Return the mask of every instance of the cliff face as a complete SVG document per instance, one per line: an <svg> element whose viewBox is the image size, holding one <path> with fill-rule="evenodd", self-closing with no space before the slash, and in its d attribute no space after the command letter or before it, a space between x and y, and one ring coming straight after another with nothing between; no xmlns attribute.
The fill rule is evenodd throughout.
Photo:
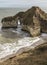
<svg viewBox="0 0 47 65"><path fill-rule="evenodd" d="M47 14L38 7L32 7L32 8L26 11L23 18L22 23L22 29L24 30L28 30L26 31L30 32L31 36L36 36L40 34L42 30L42 32L47 32Z"/></svg>

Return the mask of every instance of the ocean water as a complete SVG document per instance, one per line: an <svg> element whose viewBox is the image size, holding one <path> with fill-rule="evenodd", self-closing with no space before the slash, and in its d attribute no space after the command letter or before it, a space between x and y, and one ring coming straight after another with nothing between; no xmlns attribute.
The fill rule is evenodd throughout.
<svg viewBox="0 0 47 65"><path fill-rule="evenodd" d="M4 30L1 29L2 26L1 22L2 18L7 17L7 16L14 16L17 13L21 11L24 11L28 9L24 9L24 8L0 8L0 43L12 43L14 42L18 39L23 35L24 36L24 34L23 34L25 32L21 31L21 29L19 28L17 29L10 28L10 29L4 29ZM26 33L25 34L27 35ZM22 32L22 33L21 32ZM21 35L20 35L21 34Z"/></svg>
<svg viewBox="0 0 47 65"><path fill-rule="evenodd" d="M1 22L2 18L9 16L12 16L21 11L26 11L28 9L20 8L0 8L0 59L4 57L6 56L4 55L8 56L6 55L13 54L13 52L17 52L20 48L27 47L33 44L34 41L34 43L42 39L42 42L44 42L43 38L44 39L47 39L47 34L42 34L41 36L35 37L30 37L30 34L27 32L21 30L21 28L20 24L19 24L17 29L12 28L6 29L2 29L2 25ZM41 44L41 43L40 42L40 44ZM34 45L35 47L35 44ZM38 45L39 45L39 44L38 43ZM11 52L11 53L10 54L10 52Z"/></svg>
<svg viewBox="0 0 47 65"><path fill-rule="evenodd" d="M21 26L19 24L17 29L12 28L6 29L1 29L2 25L1 22L2 18L9 16L12 16L21 11L25 11L29 8L0 8L0 44L13 43L17 42L15 43L17 43L19 39L21 39L29 37L30 39L30 34L27 32L21 30ZM32 38L32 37L31 36L31 38ZM27 39L26 38L26 40L27 40Z"/></svg>

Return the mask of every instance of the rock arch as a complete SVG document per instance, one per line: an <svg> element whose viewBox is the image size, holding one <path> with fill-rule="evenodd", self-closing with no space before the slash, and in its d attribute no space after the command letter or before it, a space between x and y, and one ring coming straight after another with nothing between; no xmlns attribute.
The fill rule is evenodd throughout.
<svg viewBox="0 0 47 65"><path fill-rule="evenodd" d="M2 22L3 27L17 27L18 25L18 20L19 22L22 27L22 29L28 31L31 35L32 36L36 36L41 34L41 30L42 32L46 32L47 34L47 14L38 7L34 6L33 7L24 12L20 12L15 15L11 17L7 17L3 18L1 22ZM9 20L10 23L7 25L6 25ZM14 24L11 24L12 23Z"/></svg>

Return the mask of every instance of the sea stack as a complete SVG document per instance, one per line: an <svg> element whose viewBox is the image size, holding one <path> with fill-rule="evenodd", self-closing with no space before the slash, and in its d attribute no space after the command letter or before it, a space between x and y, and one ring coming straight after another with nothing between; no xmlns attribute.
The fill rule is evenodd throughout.
<svg viewBox="0 0 47 65"><path fill-rule="evenodd" d="M26 11L22 20L22 30L24 30L28 31L31 35L32 36L37 36L41 34L41 32L47 32L47 14L38 7L33 6L33 7Z"/></svg>

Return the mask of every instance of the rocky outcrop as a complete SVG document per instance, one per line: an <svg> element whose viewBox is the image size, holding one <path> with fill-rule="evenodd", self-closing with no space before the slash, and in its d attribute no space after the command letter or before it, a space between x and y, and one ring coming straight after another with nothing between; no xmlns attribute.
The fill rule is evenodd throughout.
<svg viewBox="0 0 47 65"><path fill-rule="evenodd" d="M2 19L2 27L17 27L18 23L18 19L19 20L22 27L22 30L28 31L31 35L32 36L37 36L41 34L41 32L43 32L47 33L47 13L46 13L39 8L40 7L33 6L33 7L24 12L20 12L15 15L12 17L13 16L9 17L6 17Z"/></svg>
<svg viewBox="0 0 47 65"><path fill-rule="evenodd" d="M18 21L19 19L20 23L21 24L22 24L22 20L25 12L20 12L13 16L15 19L16 21L16 17Z"/></svg>
<svg viewBox="0 0 47 65"><path fill-rule="evenodd" d="M22 29L28 31L31 35L32 36L36 36L40 34L41 34L41 30L43 32L47 32L47 14L38 7L33 6L32 8L26 11L22 20Z"/></svg>
<svg viewBox="0 0 47 65"><path fill-rule="evenodd" d="M2 27L5 28L17 27L17 19L13 18L15 17L10 16L8 17L4 17L1 22L2 23Z"/></svg>
<svg viewBox="0 0 47 65"><path fill-rule="evenodd" d="M15 15L14 16L4 17L1 22L2 24L3 29L4 28L8 28L13 27L11 28L16 27L18 26L18 19L20 22L20 24L22 24L22 20L24 12L20 12Z"/></svg>

